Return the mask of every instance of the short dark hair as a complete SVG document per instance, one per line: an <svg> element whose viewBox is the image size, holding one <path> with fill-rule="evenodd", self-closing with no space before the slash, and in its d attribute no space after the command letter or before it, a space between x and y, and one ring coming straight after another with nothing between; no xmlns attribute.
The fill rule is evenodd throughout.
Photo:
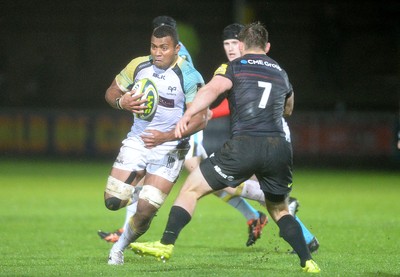
<svg viewBox="0 0 400 277"><path fill-rule="evenodd" d="M174 47L175 46L179 43L179 38L176 29L168 25L161 25L153 30L152 36L156 37L157 38L163 38L169 36L171 37L174 43Z"/></svg>
<svg viewBox="0 0 400 277"><path fill-rule="evenodd" d="M163 25L167 25L175 29L177 29L177 25L176 20L169 16L158 16L154 18L152 22L153 28L154 29Z"/></svg>
<svg viewBox="0 0 400 277"><path fill-rule="evenodd" d="M258 48L265 49L267 45L268 41L268 32L264 26L260 22L256 22L247 25L241 30L238 36L239 40L244 43L246 49L257 47Z"/></svg>
<svg viewBox="0 0 400 277"><path fill-rule="evenodd" d="M245 26L239 23L234 23L225 27L222 34L222 38L223 40L232 39L238 39L238 35L243 28Z"/></svg>

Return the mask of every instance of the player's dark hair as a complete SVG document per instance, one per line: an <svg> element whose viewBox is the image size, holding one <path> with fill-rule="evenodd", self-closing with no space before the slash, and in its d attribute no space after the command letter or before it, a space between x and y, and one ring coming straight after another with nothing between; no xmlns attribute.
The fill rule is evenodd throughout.
<svg viewBox="0 0 400 277"><path fill-rule="evenodd" d="M179 38L176 29L175 29L172 27L167 25L163 25L154 29L152 35L153 36L157 38L163 38L169 36L171 37L174 43L174 47L175 46L179 43Z"/></svg>
<svg viewBox="0 0 400 277"><path fill-rule="evenodd" d="M177 29L177 25L176 20L169 16L158 16L154 18L152 22L153 28L154 29L163 25L167 25L173 27L171 28Z"/></svg>
<svg viewBox="0 0 400 277"><path fill-rule="evenodd" d="M256 47L257 48L265 49L268 42L268 32L264 26L260 22L256 22L247 25L241 30L238 36L239 40L244 43L246 49L252 48Z"/></svg>

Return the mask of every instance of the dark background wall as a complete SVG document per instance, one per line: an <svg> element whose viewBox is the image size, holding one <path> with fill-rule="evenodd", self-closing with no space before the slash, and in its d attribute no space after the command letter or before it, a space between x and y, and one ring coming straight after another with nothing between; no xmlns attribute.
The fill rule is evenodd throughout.
<svg viewBox="0 0 400 277"><path fill-rule="evenodd" d="M249 23L255 21L262 21L269 31L272 48L269 54L287 71L295 91L295 113L289 120L292 132L295 160L303 164L314 161L314 165L335 161L342 165L346 161L358 166L363 161L370 164L385 166L394 160L396 168L400 159L400 4L398 0L376 1L300 1L278 0L269 1L245 0L162 1L154 0L141 1L129 0L108 1L104 0L34 1L1 1L0 10L0 154L5 155L37 155L90 157L94 155L113 156L131 123L130 115L110 108L104 101L104 93L116 74L134 57L148 54L152 19L159 15L170 15L177 20L181 39L191 52L196 66L206 81L210 79L216 67L225 60L221 38L221 29L233 22ZM205 145L210 154L229 136L229 118L210 121L205 133Z"/></svg>
<svg viewBox="0 0 400 277"><path fill-rule="evenodd" d="M182 41L188 45L194 56L195 64L207 81L212 75L213 71L224 58L220 36L222 28L235 20L246 23L258 20L266 24L272 45L270 56L276 59L288 72L296 93L296 110L357 110L396 111L399 105L400 47L400 2L395 0L383 1L253 1L158 1L154 0L144 1L125 0L113 1L100 0L96 1L17 1L2 1L0 12L0 106L4 107L81 108L108 108L104 101L103 94L115 75L134 57L148 53L152 18L158 15L167 14L177 18Z"/></svg>

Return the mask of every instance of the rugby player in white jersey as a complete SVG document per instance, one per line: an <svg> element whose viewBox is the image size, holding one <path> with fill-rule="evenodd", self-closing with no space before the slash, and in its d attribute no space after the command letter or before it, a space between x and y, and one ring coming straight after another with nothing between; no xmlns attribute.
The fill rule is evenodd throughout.
<svg viewBox="0 0 400 277"><path fill-rule="evenodd" d="M138 202L136 212L130 219L119 239L111 248L109 255L108 263L112 265L120 265L124 263L123 252L128 245L146 232L150 226L152 219L164 202L180 174L189 146L188 140L189 136L205 127L207 122L207 108L202 111L191 121L190 126L182 139L177 138L174 131L176 124L182 116L185 109L189 108L199 88L204 85L203 78L195 68L187 61L178 55L180 48L177 31L170 26L164 25L153 30L150 45L150 55L135 58L117 75L106 92L105 99L113 108L125 110L134 113L142 113L146 107L137 107L141 103L145 103L145 99L137 102L141 95L131 91L135 82L144 78L149 78L155 83L159 96L159 103L153 119L148 121L135 117L131 130L123 141L118 155L113 165L105 188L104 197L106 207L111 210L117 210L127 205L132 195L134 187L144 178L143 185L138 197ZM163 134L151 149L146 146L143 137L159 133Z"/></svg>

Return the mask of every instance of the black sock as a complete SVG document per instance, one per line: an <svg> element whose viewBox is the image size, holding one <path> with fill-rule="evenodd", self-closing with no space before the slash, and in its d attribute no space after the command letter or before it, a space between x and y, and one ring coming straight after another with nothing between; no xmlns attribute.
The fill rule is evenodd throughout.
<svg viewBox="0 0 400 277"><path fill-rule="evenodd" d="M188 224L191 219L191 215L184 209L182 207L176 206L172 206L169 215L167 224L161 240L162 245L163 244L175 244L175 242L181 230Z"/></svg>
<svg viewBox="0 0 400 277"><path fill-rule="evenodd" d="M312 259L311 255L304 238L300 224L296 221L294 217L290 215L284 215L277 223L280 230L280 235L284 240L288 242L298 255L300 259L302 268L304 267L306 261Z"/></svg>

